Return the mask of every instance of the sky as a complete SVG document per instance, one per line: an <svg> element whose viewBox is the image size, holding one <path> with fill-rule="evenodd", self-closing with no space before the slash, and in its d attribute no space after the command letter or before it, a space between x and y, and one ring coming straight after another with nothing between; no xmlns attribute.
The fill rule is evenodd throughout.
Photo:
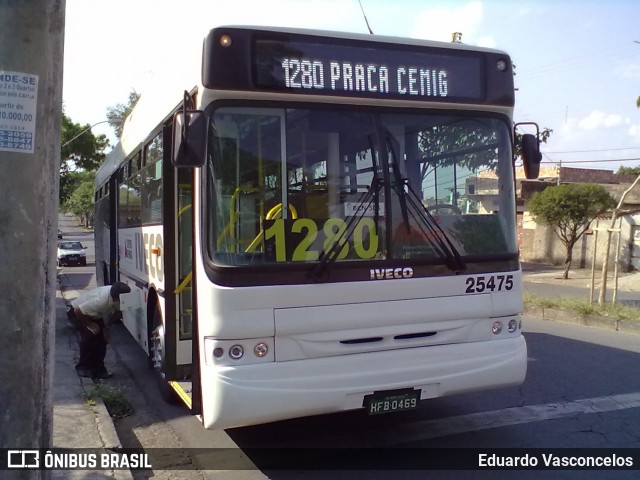
<svg viewBox="0 0 640 480"><path fill-rule="evenodd" d="M453 32L462 32L462 43L500 49L509 53L515 66L516 103L514 118L516 122L534 122L553 131L548 143L542 146L543 164L615 170L621 166L640 167L640 109L635 105L640 92L640 3L635 0L523 0L459 0L360 0L369 24L375 34L449 42ZM208 30L219 25L267 25L367 33L367 27L358 0L66 0L66 13L63 100L65 112L74 122L91 125L106 120L107 108L120 103L125 104L132 89L141 94L168 79L192 87L197 74L203 39ZM110 127L104 123L93 127L94 134L107 134L116 143Z"/></svg>

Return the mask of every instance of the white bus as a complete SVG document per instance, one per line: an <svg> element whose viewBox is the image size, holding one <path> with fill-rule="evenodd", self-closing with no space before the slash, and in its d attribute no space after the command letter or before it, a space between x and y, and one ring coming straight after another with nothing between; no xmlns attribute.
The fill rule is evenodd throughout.
<svg viewBox="0 0 640 480"><path fill-rule="evenodd" d="M208 428L226 428L357 409L376 415L418 408L422 400L464 392L520 385L526 375L527 347L521 332L521 273L516 236L514 179L513 70L507 53L470 46L358 34L271 28L222 27L211 30L204 40L201 79L185 91L142 98L125 123L123 136L98 172L96 183L96 265L99 284L122 280L133 288L123 300L123 323L148 354L165 400L181 398ZM540 158L536 135L524 135L521 146L526 169L535 177Z"/></svg>

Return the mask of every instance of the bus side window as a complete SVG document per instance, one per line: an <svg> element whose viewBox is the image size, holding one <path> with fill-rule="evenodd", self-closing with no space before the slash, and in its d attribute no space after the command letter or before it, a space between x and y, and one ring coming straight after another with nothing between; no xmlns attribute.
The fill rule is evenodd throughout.
<svg viewBox="0 0 640 480"><path fill-rule="evenodd" d="M143 172L144 179L142 189L142 223L147 224L160 223L162 220L162 193L163 189L162 176L162 158L163 152L162 133L160 133L149 142L145 147L145 166Z"/></svg>
<svg viewBox="0 0 640 480"><path fill-rule="evenodd" d="M127 226L128 211L127 202L128 204L127 169L126 165L119 170L117 175L118 189L118 226L122 228Z"/></svg>
<svg viewBox="0 0 640 480"><path fill-rule="evenodd" d="M141 223L141 191L142 173L140 170L140 164L141 152L138 153L130 163L129 161L128 196L128 203L127 225L130 226L139 226Z"/></svg>

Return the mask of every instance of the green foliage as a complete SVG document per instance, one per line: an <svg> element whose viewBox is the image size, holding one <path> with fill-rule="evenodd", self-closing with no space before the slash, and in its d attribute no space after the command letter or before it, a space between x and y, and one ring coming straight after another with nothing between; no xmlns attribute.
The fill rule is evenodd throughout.
<svg viewBox="0 0 640 480"><path fill-rule="evenodd" d="M495 170L497 163L496 149L498 145L498 139L494 129L476 120L462 121L458 120L455 124L443 125L436 125L419 133L419 147L424 159L441 167L448 166L455 164L475 171L481 167L488 167Z"/></svg>
<svg viewBox="0 0 640 480"><path fill-rule="evenodd" d="M543 128L539 134L539 139L540 143L544 143L546 144L549 138L553 132L553 130L548 128ZM515 146L515 151L514 153L516 157L520 157L521 153L522 133L516 131Z"/></svg>
<svg viewBox="0 0 640 480"><path fill-rule="evenodd" d="M567 278L572 259L571 252L575 244L596 217L606 211L615 207L616 203L613 198L601 185L585 183L576 183L549 187L533 196L529 203L529 210L536 222L551 227L555 233L565 246L567 251L565 261L566 268L564 278Z"/></svg>
<svg viewBox="0 0 640 480"><path fill-rule="evenodd" d="M95 172L106 157L105 150L109 145L109 141L105 135L94 136L91 130L91 125L87 124L83 125L73 122L70 117L63 113L61 128L61 159L59 201L62 209L67 212L73 213L86 219L90 217L93 209L94 187ZM123 124L119 120L125 118L132 110L139 97L137 93L131 91L127 105L119 104L113 107L108 108L107 118L119 137L122 132Z"/></svg>
<svg viewBox="0 0 640 480"><path fill-rule="evenodd" d="M62 211L71 213L71 210L69 210L68 203L75 190L82 184L88 182L93 182L95 178L95 172L75 171L70 171L65 173L60 179L60 203Z"/></svg>
<svg viewBox="0 0 640 480"><path fill-rule="evenodd" d="M65 114L63 114L61 128L61 145L62 143L61 158L69 170L79 168L85 170L96 170L105 157L104 150L108 147L109 143L105 135L94 136L91 130L91 125L87 124L83 125L74 122Z"/></svg>
<svg viewBox="0 0 640 480"><path fill-rule="evenodd" d="M65 211L83 217L90 217L93 210L94 186L93 182L83 182L72 194L65 204Z"/></svg>
<svg viewBox="0 0 640 480"><path fill-rule="evenodd" d="M640 166L632 167L628 167L620 166L617 172L615 172L619 175L633 175L637 176L640 175Z"/></svg>
<svg viewBox="0 0 640 480"><path fill-rule="evenodd" d="M59 202L63 206L82 180L78 175L80 171L95 171L106 156L104 152L109 143L105 135L94 136L89 124L83 125L74 122L64 113L61 124L61 156Z"/></svg>
<svg viewBox="0 0 640 480"><path fill-rule="evenodd" d="M578 316L586 316L593 315L628 320L640 321L640 308L618 304L607 303L602 305L589 303L588 301L575 298L547 297L538 296L527 292L523 296L523 302L526 304L546 308L552 308L571 311L575 312Z"/></svg>
<svg viewBox="0 0 640 480"><path fill-rule="evenodd" d="M72 176L72 192L62 205L62 210L66 212L71 213L85 219L91 218L93 212L94 196L94 190L95 172L74 172Z"/></svg>
<svg viewBox="0 0 640 480"><path fill-rule="evenodd" d="M60 205L64 206L72 194L75 189L83 182L88 180L88 175L94 175L91 173L80 171L67 171L60 179L60 193L61 201Z"/></svg>
<svg viewBox="0 0 640 480"><path fill-rule="evenodd" d="M141 95L132 90L129 94L128 103L126 104L119 104L107 108L107 119L111 121L110 123L119 139L122 135L122 133L124 124L122 122L118 123L113 120L124 120L131 112Z"/></svg>
<svg viewBox="0 0 640 480"><path fill-rule="evenodd" d="M609 193L600 185L585 183L575 183L549 187L533 196L529 204L529 209L536 222L544 224L564 232L579 231L588 228L588 224L600 214L614 207L616 203ZM558 235L562 238L567 235Z"/></svg>
<svg viewBox="0 0 640 480"><path fill-rule="evenodd" d="M96 405L96 398L101 397L111 417L115 419L122 419L135 413L133 406L127 397L117 387L100 383L97 383L86 395L87 404L94 406Z"/></svg>

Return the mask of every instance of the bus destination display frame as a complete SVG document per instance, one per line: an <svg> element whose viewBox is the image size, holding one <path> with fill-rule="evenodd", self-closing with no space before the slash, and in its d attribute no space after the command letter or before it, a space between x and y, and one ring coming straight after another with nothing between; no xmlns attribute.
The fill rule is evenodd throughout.
<svg viewBox="0 0 640 480"><path fill-rule="evenodd" d="M459 102L482 103L486 102L485 66L482 56L473 52L459 51L441 51L436 48L427 49L414 46L383 44L374 49L371 45L358 46L358 42L343 44L322 39L294 40L261 36L255 38L253 44L253 69L256 88L275 91L322 95L331 95L445 102Z"/></svg>

